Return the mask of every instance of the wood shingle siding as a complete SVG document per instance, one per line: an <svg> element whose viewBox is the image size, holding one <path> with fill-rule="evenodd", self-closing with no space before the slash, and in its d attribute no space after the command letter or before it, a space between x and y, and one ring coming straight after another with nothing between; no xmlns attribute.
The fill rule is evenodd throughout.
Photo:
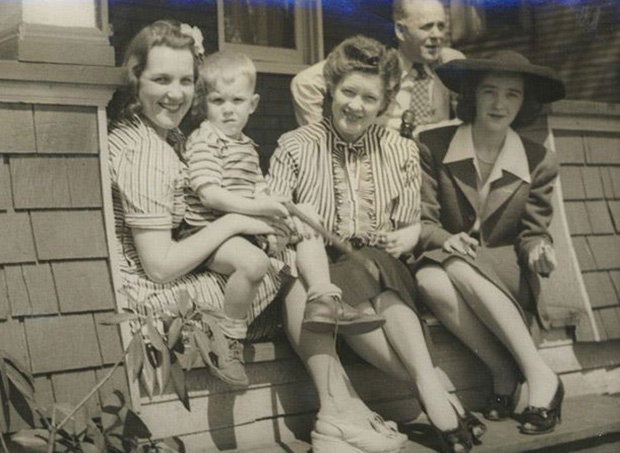
<svg viewBox="0 0 620 453"><path fill-rule="evenodd" d="M32 373L44 373L102 366L102 357L100 351L93 314L82 314L80 315L58 316L52 317L28 318L24 319L29 348L32 358Z"/></svg>
<svg viewBox="0 0 620 453"><path fill-rule="evenodd" d="M562 101L551 106L550 125L554 135L555 147L562 162L561 179L569 230L597 325L603 340L620 338L620 285L617 281L620 270L620 133L620 109L614 104Z"/></svg>
<svg viewBox="0 0 620 453"><path fill-rule="evenodd" d="M95 107L55 106L34 105L34 118L37 148L38 153L61 154L98 154L98 135L96 111Z"/></svg>
<svg viewBox="0 0 620 453"><path fill-rule="evenodd" d="M0 236L2 239L0 242L0 264L13 263L34 262L36 259L36 255L30 221L28 213L17 213L9 212L7 213L0 213Z"/></svg>
<svg viewBox="0 0 620 453"><path fill-rule="evenodd" d="M51 379L54 391L55 399L68 403L72 406L78 405L76 404L97 384L95 370L86 370L84 371L75 371L67 373L59 373L52 375ZM101 406L100 402L98 398L90 398L85 407L86 412L94 415Z"/></svg>
<svg viewBox="0 0 620 453"><path fill-rule="evenodd" d="M113 292L106 261L102 260L95 261L83 261L53 262L52 267L57 290L60 302L60 310L64 313L69 313L91 311L93 312L115 308Z"/></svg>
<svg viewBox="0 0 620 453"><path fill-rule="evenodd" d="M74 403L81 399L121 356L119 327L100 326L95 323L115 311L116 303L111 280L103 207L102 187L100 145L106 132L104 108L113 90L120 82L120 69L102 67L92 68L76 65L27 64L14 61L0 61L0 348L17 357L34 374L37 402L49 409L53 403ZM125 371L121 366L112 379L114 387L128 392ZM17 414L13 414L10 431L27 428L27 423ZM100 399L96 397L89 403L91 409L100 406ZM101 397L113 390L109 383L99 393Z"/></svg>
<svg viewBox="0 0 620 453"><path fill-rule="evenodd" d="M33 232L35 238L38 258L42 260L65 259L96 258L108 257L104 228L103 217L100 211L80 210L82 211L43 211L31 213Z"/></svg>
<svg viewBox="0 0 620 453"><path fill-rule="evenodd" d="M7 284L12 316L17 317L41 315L58 313L58 302L50 267L46 262L39 264L29 264L6 266L5 271L7 279Z"/></svg>
<svg viewBox="0 0 620 453"><path fill-rule="evenodd" d="M33 111L32 105L25 104L0 103L0 136L2 139L0 142L0 153L10 153L14 154L23 153L36 153Z"/></svg>
<svg viewBox="0 0 620 453"><path fill-rule="evenodd" d="M0 321L6 320L10 315L10 308L7 290L5 273L3 268L0 266Z"/></svg>
<svg viewBox="0 0 620 453"><path fill-rule="evenodd" d="M11 178L10 178L8 161L6 161L0 154L0 212L5 211L13 205L11 189Z"/></svg>
<svg viewBox="0 0 620 453"><path fill-rule="evenodd" d="M0 343L3 349L15 357L29 370L31 371L29 351L27 345L24 327L24 323L16 320L11 320L2 322L0 330Z"/></svg>

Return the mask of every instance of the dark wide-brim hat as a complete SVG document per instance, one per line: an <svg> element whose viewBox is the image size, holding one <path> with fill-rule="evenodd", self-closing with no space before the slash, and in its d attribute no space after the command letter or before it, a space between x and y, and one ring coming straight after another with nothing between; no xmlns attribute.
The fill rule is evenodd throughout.
<svg viewBox="0 0 620 453"><path fill-rule="evenodd" d="M436 68L436 73L445 86L451 90L460 93L464 84L474 73L489 72L512 72L526 75L529 80L528 87L539 102L548 103L561 99L565 97L565 87L563 82L550 67L531 64L525 56L513 51L500 51L485 59L467 59L453 60Z"/></svg>

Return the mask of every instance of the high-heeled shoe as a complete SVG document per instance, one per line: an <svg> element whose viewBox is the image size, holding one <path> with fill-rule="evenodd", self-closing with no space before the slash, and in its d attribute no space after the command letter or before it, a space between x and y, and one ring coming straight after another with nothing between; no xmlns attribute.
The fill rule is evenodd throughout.
<svg viewBox="0 0 620 453"><path fill-rule="evenodd" d="M457 427L451 430L443 431L436 427L429 416L429 421L439 437L439 441L440 451L443 453L469 453L473 447L474 441L473 435L466 421L468 410L462 417L453 405L453 409L457 419ZM424 406L421 404L422 409L426 412ZM469 413L471 417L476 418L473 414Z"/></svg>
<svg viewBox="0 0 620 453"><path fill-rule="evenodd" d="M487 399L487 403L483 413L484 418L490 421L502 421L508 419L513 415L514 407L514 399L513 395L497 394L493 394Z"/></svg>
<svg viewBox="0 0 620 453"><path fill-rule="evenodd" d="M464 415L459 415L464 424L471 434L473 443L476 445L480 445L482 443L480 439L483 437L487 430L487 426L477 417L472 413L466 409Z"/></svg>
<svg viewBox="0 0 620 453"><path fill-rule="evenodd" d="M548 407L540 407L528 406L523 412L520 417L520 424L519 429L521 433L532 435L549 433L553 431L557 423L561 423L561 412L563 400L565 393L563 383L558 376L558 385L555 393Z"/></svg>
<svg viewBox="0 0 620 453"><path fill-rule="evenodd" d="M398 453L407 441L406 436L400 433L376 414L368 419L368 426L360 426L327 416L320 416L316 421L315 426L311 434L311 440L314 453Z"/></svg>

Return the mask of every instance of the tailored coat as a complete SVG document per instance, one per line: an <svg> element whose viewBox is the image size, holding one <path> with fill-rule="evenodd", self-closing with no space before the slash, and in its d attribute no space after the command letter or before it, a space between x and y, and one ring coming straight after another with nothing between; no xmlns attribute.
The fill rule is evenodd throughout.
<svg viewBox="0 0 620 453"><path fill-rule="evenodd" d="M505 170L500 178L492 182L486 204L480 208L476 168L472 159L444 163L445 156L459 126L448 126L423 132L418 136L421 143L420 156L423 174L422 183L422 227L416 255L420 256L416 263L416 268L423 264L426 258L440 263L454 256L443 251L442 246L449 237L460 232L471 233L478 215L480 219L479 236L480 244L476 258L463 257L494 283L514 301L529 325L533 315L538 315L538 319L545 328L549 326L540 289L539 275L529 270L527 262L530 251L542 240L552 245L553 241L548 229L552 216L552 196L553 186L559 171L559 166L555 153L550 152L543 146L520 136L524 149L530 176L530 183Z"/></svg>

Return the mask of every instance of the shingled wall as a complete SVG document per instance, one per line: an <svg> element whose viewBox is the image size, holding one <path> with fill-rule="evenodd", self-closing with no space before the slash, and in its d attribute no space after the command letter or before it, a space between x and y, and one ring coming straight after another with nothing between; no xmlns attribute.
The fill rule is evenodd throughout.
<svg viewBox="0 0 620 453"><path fill-rule="evenodd" d="M617 105L570 102L565 102L552 106L559 119L550 121L555 135L555 145L561 160L561 177L566 213L572 239L601 339L620 339L620 109Z"/></svg>
<svg viewBox="0 0 620 453"><path fill-rule="evenodd" d="M47 407L53 402L77 403L105 373L108 367L119 358L122 351L118 328L98 325L99 320L115 309L104 224L99 157L97 107L0 103L0 348L16 356L34 375L38 402ZM116 372L111 383L103 391L109 391L112 387L127 391L126 379L122 369ZM14 415L10 431L25 427L25 422ZM88 405L90 410L100 406L100 396L92 398Z"/></svg>

